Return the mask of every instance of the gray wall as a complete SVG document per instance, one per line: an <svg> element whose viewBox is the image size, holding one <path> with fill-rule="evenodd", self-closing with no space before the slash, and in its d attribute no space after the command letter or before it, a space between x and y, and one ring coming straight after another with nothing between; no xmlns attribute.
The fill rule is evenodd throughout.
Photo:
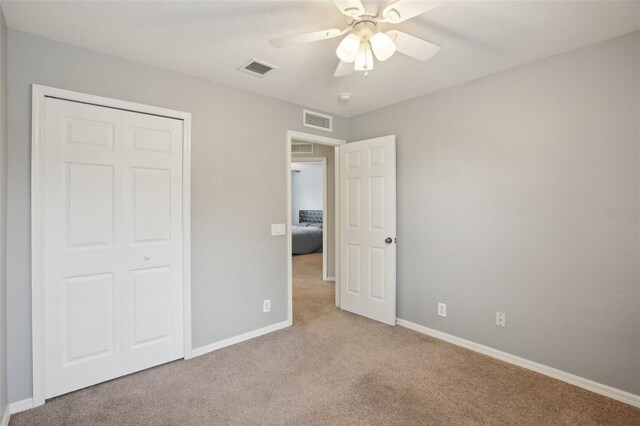
<svg viewBox="0 0 640 426"><path fill-rule="evenodd" d="M328 189L327 200L327 229L324 231L327 232L327 246L325 249L327 252L327 261L328 277L335 278L335 204L335 147L321 144L314 144L314 154L308 154L292 153L292 159L297 160L307 157L323 157L327 158L327 185Z"/></svg>
<svg viewBox="0 0 640 426"><path fill-rule="evenodd" d="M400 317L638 394L640 390L640 259L638 210L640 203L640 32L628 35L349 119L349 140L392 134L398 135L398 313ZM10 30L8 35L9 83L7 287L9 401L31 397L30 224L30 83L36 83L191 112L193 116L192 195L193 342L195 348L286 319L286 238L270 236L270 223L284 223L286 212L285 136L288 129L313 132L301 126L301 107ZM347 139L347 120L334 118L335 137ZM507 312L507 329L494 327L494 315L497 310ZM436 317L436 302L448 303L448 318ZM262 314L261 301L270 297L273 311Z"/></svg>
<svg viewBox="0 0 640 426"><path fill-rule="evenodd" d="M31 357L30 237L30 166L31 84L35 83L82 92L190 112L192 116L192 287L193 347L197 348L287 319L287 259L286 238L270 236L270 223L284 223L286 219L286 131L290 129L314 133L311 129L302 126L302 107L159 69L78 48L9 29L9 128L8 291L9 401L17 401L32 396ZM335 117L333 137L346 137L346 119ZM262 299L272 299L271 313L262 314Z"/></svg>
<svg viewBox="0 0 640 426"><path fill-rule="evenodd" d="M291 185L292 219L292 224L296 225L299 224L299 210L323 210L324 189L323 168L322 163L309 163L301 162L299 163L292 163ZM295 173L293 169L297 170Z"/></svg>
<svg viewBox="0 0 640 426"><path fill-rule="evenodd" d="M3 13L0 10L0 419L7 409L7 352L6 279L6 220L7 198L7 104L7 30Z"/></svg>
<svg viewBox="0 0 640 426"><path fill-rule="evenodd" d="M640 230L638 213L640 206L640 32L630 34L349 119L350 141L389 134L397 134L398 206L398 317L464 338L640 395ZM495 311L507 312L507 328L495 327ZM447 318L436 316L437 302L448 303Z"/></svg>

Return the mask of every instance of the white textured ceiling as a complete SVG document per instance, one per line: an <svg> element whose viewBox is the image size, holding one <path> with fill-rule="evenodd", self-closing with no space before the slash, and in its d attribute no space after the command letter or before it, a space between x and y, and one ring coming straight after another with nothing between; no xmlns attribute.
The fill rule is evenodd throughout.
<svg viewBox="0 0 640 426"><path fill-rule="evenodd" d="M547 2L501 1L449 2L428 13L394 27L443 46L438 55L424 64L397 53L385 63L377 62L368 79L358 73L342 78L333 78L337 62L335 51L339 39L280 49L273 48L267 41L273 37L346 26L345 19L330 1L257 1L147 2L127 1L105 2L49 2L3 1L2 5L9 27L52 39L240 88L348 117L520 65L640 29L640 2L591 1ZM261 79L236 70L250 58L256 58L280 67ZM354 96L347 105L338 102L338 94L348 92Z"/></svg>

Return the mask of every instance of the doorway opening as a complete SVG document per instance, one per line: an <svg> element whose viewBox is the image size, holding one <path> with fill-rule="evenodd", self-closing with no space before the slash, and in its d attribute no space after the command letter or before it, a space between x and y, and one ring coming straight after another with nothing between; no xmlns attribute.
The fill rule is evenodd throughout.
<svg viewBox="0 0 640 426"><path fill-rule="evenodd" d="M288 283L289 321L305 321L312 313L327 307L339 306L337 273L339 257L337 253L338 220L337 213L338 205L337 166L339 158L339 147L346 141L298 132L288 131L287 139L287 229L289 229L287 249L288 261ZM294 303L296 307L294 316Z"/></svg>
<svg viewBox="0 0 640 426"><path fill-rule="evenodd" d="M333 190L330 195L327 186L327 164L328 160L332 163L333 157L297 157L292 153L291 176L292 227L291 231L292 247L292 256L314 254L314 258L318 258L321 263L321 276L323 281L335 280L335 277L329 277L328 263L328 253L330 249L328 245L328 204L330 196L333 203Z"/></svg>

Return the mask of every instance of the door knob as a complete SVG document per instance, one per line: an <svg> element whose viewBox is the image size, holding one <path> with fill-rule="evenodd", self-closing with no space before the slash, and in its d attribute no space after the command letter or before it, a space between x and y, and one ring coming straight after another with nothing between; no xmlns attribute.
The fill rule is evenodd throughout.
<svg viewBox="0 0 640 426"><path fill-rule="evenodd" d="M385 240L386 245L387 244L391 244L392 243L392 239L391 237L387 237Z"/></svg>
<svg viewBox="0 0 640 426"><path fill-rule="evenodd" d="M146 260L150 260L150 256L147 255L143 258Z"/></svg>

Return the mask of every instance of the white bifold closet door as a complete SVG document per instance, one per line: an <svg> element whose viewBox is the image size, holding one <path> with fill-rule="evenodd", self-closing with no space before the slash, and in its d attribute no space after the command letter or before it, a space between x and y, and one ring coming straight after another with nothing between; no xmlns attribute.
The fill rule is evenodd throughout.
<svg viewBox="0 0 640 426"><path fill-rule="evenodd" d="M183 122L179 120L51 98L45 100L44 143L44 230L46 398L52 397L146 368L183 357L182 160Z"/></svg>

